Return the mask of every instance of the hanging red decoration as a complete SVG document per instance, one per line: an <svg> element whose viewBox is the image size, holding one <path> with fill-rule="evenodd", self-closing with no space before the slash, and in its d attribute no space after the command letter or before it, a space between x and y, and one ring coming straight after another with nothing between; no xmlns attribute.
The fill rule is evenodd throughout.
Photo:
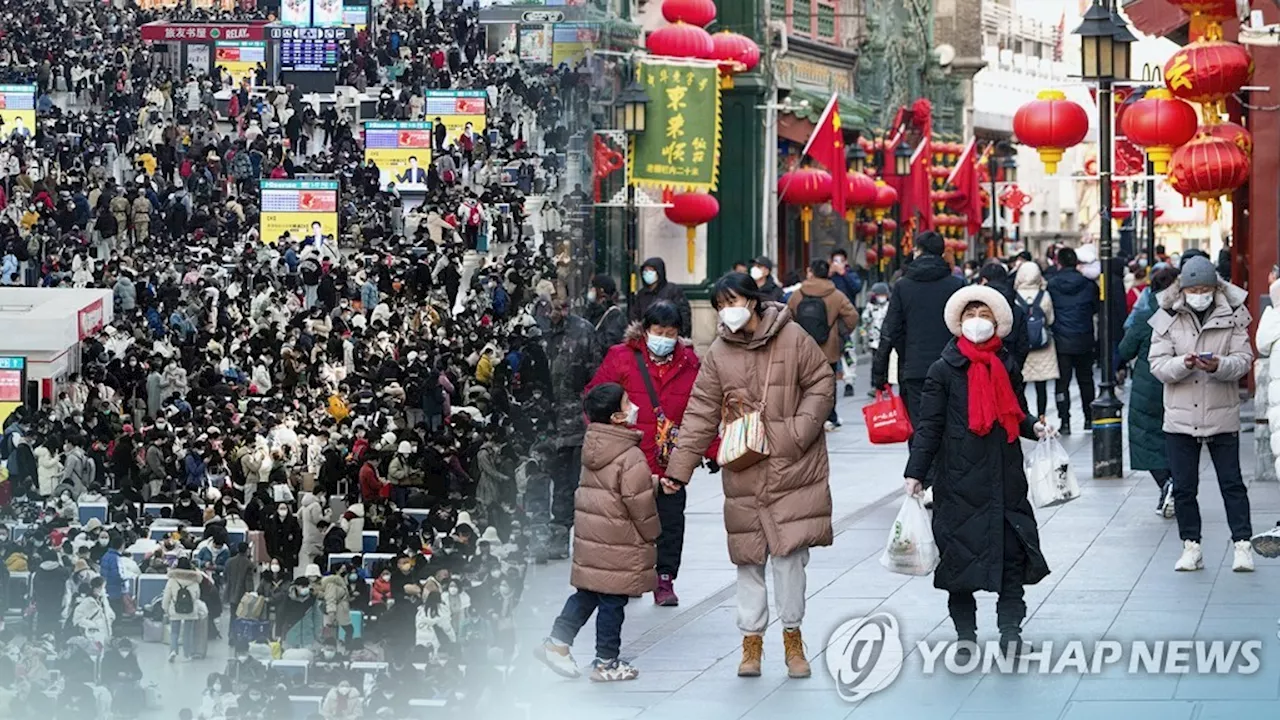
<svg viewBox="0 0 1280 720"><path fill-rule="evenodd" d="M1172 94L1182 99L1204 105L1204 121L1208 124L1215 124L1224 110L1223 101L1246 85L1252 77L1254 66L1253 59L1244 46L1221 40L1202 39L1193 42L1174 53L1164 67L1165 83Z"/></svg>
<svg viewBox="0 0 1280 720"><path fill-rule="evenodd" d="M1245 127L1233 122L1223 122L1213 125L1200 126L1199 132L1221 138L1233 143L1252 159L1253 149L1253 141L1251 133Z"/></svg>
<svg viewBox="0 0 1280 720"><path fill-rule="evenodd" d="M1075 146L1083 140L1088 131L1088 118L1083 107L1076 103L1066 99L1065 94L1057 90L1044 90L1037 95L1037 99L1020 107L1014 116L1014 133L1020 143L1036 148L1048 174L1055 174L1066 149Z"/></svg>
<svg viewBox="0 0 1280 720"><path fill-rule="evenodd" d="M1224 139L1208 135L1200 135L1177 150L1170 161L1168 183L1185 198L1208 201L1212 215L1216 217L1219 207L1219 198L1239 188L1248 181L1251 163L1249 157L1236 144Z"/></svg>
<svg viewBox="0 0 1280 720"><path fill-rule="evenodd" d="M866 249L865 255L866 263L868 267L874 266L878 261L878 257L876 251L873 249Z"/></svg>
<svg viewBox="0 0 1280 720"><path fill-rule="evenodd" d="M664 0L661 9L664 19L669 23L683 22L701 27L705 27L715 19L717 14L717 9L713 0Z"/></svg>
<svg viewBox="0 0 1280 720"><path fill-rule="evenodd" d="M1033 198L1022 190L1015 184L1011 184L1002 191L998 199L1001 206L1012 210L1012 222L1016 225L1020 223L1022 211L1031 204Z"/></svg>
<svg viewBox="0 0 1280 720"><path fill-rule="evenodd" d="M781 200L787 204L801 206L801 216L804 242L808 244L810 236L810 224L813 218L813 206L822 204L830 200L832 191L832 178L829 173L813 168L801 168L784 174L778 181L778 193Z"/></svg>
<svg viewBox="0 0 1280 720"><path fill-rule="evenodd" d="M1222 21L1237 18L1237 11L1236 0L1165 0L1170 4L1182 9L1189 16L1198 16L1207 21Z"/></svg>
<svg viewBox="0 0 1280 720"><path fill-rule="evenodd" d="M672 222L686 227L687 245L687 266L690 273L695 272L696 246L696 237L697 227L714 219L719 214L719 204L716 198L708 193L675 193L668 200L670 206L664 209L666 217Z"/></svg>
<svg viewBox="0 0 1280 720"><path fill-rule="evenodd" d="M849 171L846 175L846 208L845 217L848 229L850 243L853 243L857 209L868 208L874 203L878 193L875 182L865 174Z"/></svg>
<svg viewBox="0 0 1280 720"><path fill-rule="evenodd" d="M1198 119L1194 108L1185 101L1175 98L1166 87L1149 90L1144 98L1133 103L1124 116L1122 130L1129 141L1136 145L1144 148L1157 173L1166 173L1168 162L1174 150L1195 137Z"/></svg>
<svg viewBox="0 0 1280 720"><path fill-rule="evenodd" d="M888 244L883 246L881 253L886 261L896 257L897 251L894 245Z"/></svg>
<svg viewBox="0 0 1280 720"><path fill-rule="evenodd" d="M898 193L896 189L886 183L882 180L877 180L875 183L877 190L877 195L871 206L873 216L877 221L881 221L887 213L898 201Z"/></svg>
<svg viewBox="0 0 1280 720"><path fill-rule="evenodd" d="M646 40L646 47L652 54L661 56L712 59L714 47L710 34L698 26L683 22L678 22L657 29L650 33Z"/></svg>
<svg viewBox="0 0 1280 720"><path fill-rule="evenodd" d="M962 240L960 240L955 243L955 250L960 253L966 252L968 248L968 243Z"/></svg>
<svg viewBox="0 0 1280 720"><path fill-rule="evenodd" d="M713 51L711 58L720 62L721 76L721 88L730 90L734 85L733 76L740 73L749 72L758 66L760 59L760 48L754 41L743 35L726 30L712 35Z"/></svg>

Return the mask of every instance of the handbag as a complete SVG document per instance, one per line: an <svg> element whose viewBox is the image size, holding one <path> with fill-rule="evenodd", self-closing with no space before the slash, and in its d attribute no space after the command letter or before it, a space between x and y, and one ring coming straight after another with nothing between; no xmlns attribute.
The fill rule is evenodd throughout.
<svg viewBox="0 0 1280 720"><path fill-rule="evenodd" d="M721 445L717 454L717 464L733 472L741 472L769 457L770 452L765 423L765 412L767 404L767 394L772 371L775 343L770 349L765 379L761 392L761 399L754 409L748 409L748 405L740 398L725 398L722 409ZM737 417L730 417L735 412Z"/></svg>
<svg viewBox="0 0 1280 720"><path fill-rule="evenodd" d="M657 459L660 467L666 468L677 443L679 432L679 426L667 418L660 405L658 397L646 364L640 351L633 351L634 355L650 401L651 406L656 418L656 429L655 436Z"/></svg>
<svg viewBox="0 0 1280 720"><path fill-rule="evenodd" d="M906 408L905 403L900 395L894 395L891 389L886 392L877 390L875 401L863 407L864 420L868 431L869 441L873 444L894 444L908 441L914 433Z"/></svg>

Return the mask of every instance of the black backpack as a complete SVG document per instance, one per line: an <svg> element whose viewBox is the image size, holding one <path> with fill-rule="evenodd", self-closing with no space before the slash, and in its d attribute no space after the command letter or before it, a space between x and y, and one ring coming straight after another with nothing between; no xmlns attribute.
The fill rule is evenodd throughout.
<svg viewBox="0 0 1280 720"><path fill-rule="evenodd" d="M1028 315L1027 326L1028 346L1031 351L1047 348L1050 343L1050 335L1044 311L1041 304L1045 291L1041 289L1029 305L1021 296L1017 297L1017 303L1025 309Z"/></svg>
<svg viewBox="0 0 1280 720"><path fill-rule="evenodd" d="M798 304L795 314L795 320L820 346L825 344L830 336L831 326L828 320L827 306L823 298L802 293L802 301Z"/></svg>
<svg viewBox="0 0 1280 720"><path fill-rule="evenodd" d="M184 615L194 613L195 609L193 596L188 588L184 585L179 587L175 597L174 608L175 613Z"/></svg>

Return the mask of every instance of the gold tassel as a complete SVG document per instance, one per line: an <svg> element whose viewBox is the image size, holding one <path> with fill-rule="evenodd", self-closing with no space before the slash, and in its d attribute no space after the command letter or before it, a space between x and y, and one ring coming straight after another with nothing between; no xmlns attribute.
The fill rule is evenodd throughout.
<svg viewBox="0 0 1280 720"><path fill-rule="evenodd" d="M697 230L696 226L686 226L686 241L687 269L690 274L695 273L696 247L696 238Z"/></svg>

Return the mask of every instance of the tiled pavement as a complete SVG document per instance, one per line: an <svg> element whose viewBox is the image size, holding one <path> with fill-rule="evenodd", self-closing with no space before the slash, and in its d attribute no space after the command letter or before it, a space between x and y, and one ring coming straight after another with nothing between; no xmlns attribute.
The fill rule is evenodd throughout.
<svg viewBox="0 0 1280 720"><path fill-rule="evenodd" d="M1027 591L1026 639L1037 644L1070 640L1261 640L1260 669L1252 675L1128 674L1127 660L1096 674L924 674L920 653L909 654L895 682L856 705L838 697L823 651L832 631L849 618L887 611L899 620L904 645L954 637L943 592L933 588L931 579L893 575L877 563L900 502L905 449L870 446L861 423L861 397L841 402L846 428L829 436L837 539L832 547L814 550L808 570L808 603L804 632L815 675L807 680L787 680L776 617L765 642L765 676L751 680L735 677L741 639L735 625L734 569L727 560L718 477L700 476L691 484L684 561L678 584L680 608L656 608L647 596L628 604L622 651L642 672L635 682L603 685L563 680L533 663L519 671L519 688L534 718L698 718L900 718L917 720L1060 719L1262 720L1280 717L1280 643L1276 636L1280 565L1260 559L1258 573L1237 574L1230 572L1229 535L1207 452L1201 465L1206 569L1196 574L1172 571L1180 546L1175 522L1154 514L1155 485L1145 473L1103 482L1090 479L1090 436L1080 434L1064 440L1082 485L1083 497L1062 507L1038 511L1042 544L1053 574ZM522 633L527 645L545 633L567 594L567 562L537 568L526 590ZM1267 527L1280 515L1280 484L1260 483L1249 487L1255 528ZM994 594L979 594L980 640L994 640ZM574 647L581 663L591 659L594 633L588 624ZM1242 435L1242 465L1247 479L1253 475L1253 436Z"/></svg>

